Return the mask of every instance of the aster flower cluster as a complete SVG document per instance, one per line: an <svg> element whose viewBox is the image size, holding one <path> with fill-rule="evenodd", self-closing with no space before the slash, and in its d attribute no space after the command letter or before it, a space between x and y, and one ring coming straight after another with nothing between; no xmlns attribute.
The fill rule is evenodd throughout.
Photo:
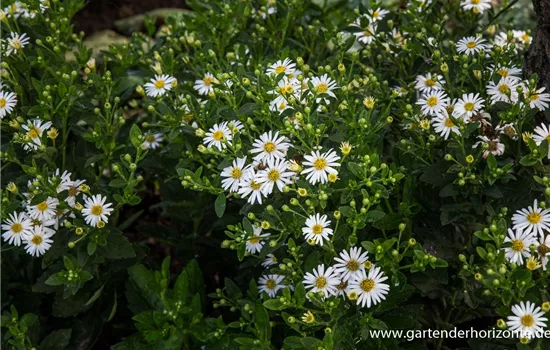
<svg viewBox="0 0 550 350"><path fill-rule="evenodd" d="M26 252L32 256L38 257L45 254L51 247L54 241L53 237L62 224L72 226L69 221L81 216L88 226L102 228L108 221L109 215L113 212L112 204L106 202L106 198L101 195L91 195L85 180L77 179L72 181L70 172L57 170L46 181L42 178L36 178L27 184L28 192L22 194L25 199L21 204L25 211L11 213L2 225L2 237L6 243L16 246L23 244ZM14 183L9 185L10 191L19 191ZM44 189L52 190L49 194ZM58 198L64 198L61 202Z"/></svg>

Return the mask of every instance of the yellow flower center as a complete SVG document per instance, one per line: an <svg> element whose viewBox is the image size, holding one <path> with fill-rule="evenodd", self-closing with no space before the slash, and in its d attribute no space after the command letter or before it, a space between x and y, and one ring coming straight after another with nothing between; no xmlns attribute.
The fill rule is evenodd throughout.
<svg viewBox="0 0 550 350"><path fill-rule="evenodd" d="M101 205L93 205L91 209L91 214L95 216L98 216L102 214L103 213L103 209Z"/></svg>
<svg viewBox="0 0 550 350"><path fill-rule="evenodd" d="M464 109L467 111L473 111L475 106L474 103L469 102L465 104L464 105Z"/></svg>
<svg viewBox="0 0 550 350"><path fill-rule="evenodd" d="M149 135L146 137L146 141L150 142L151 143L155 141L156 139L154 135Z"/></svg>
<svg viewBox="0 0 550 350"><path fill-rule="evenodd" d="M313 165L316 170L323 170L326 168L327 164L326 160L323 158L318 158L318 159L314 161Z"/></svg>
<svg viewBox="0 0 550 350"><path fill-rule="evenodd" d="M278 74L285 72L286 68L287 67L280 65L282 66L279 66L275 68L275 72Z"/></svg>
<svg viewBox="0 0 550 350"><path fill-rule="evenodd" d="M367 31L365 31L364 30L363 35L367 37L371 37L372 36L371 32Z"/></svg>
<svg viewBox="0 0 550 350"><path fill-rule="evenodd" d="M363 291L368 292L369 292L375 287L375 283L374 280L370 279L365 279L360 283L360 287Z"/></svg>
<svg viewBox="0 0 550 350"><path fill-rule="evenodd" d="M19 39L14 39L13 41L12 39L11 45L14 49L19 50L22 48L21 43Z"/></svg>
<svg viewBox="0 0 550 350"><path fill-rule="evenodd" d="M526 265L527 269L531 270L532 271L536 270L538 268L538 264L536 259L532 258L531 258L527 261Z"/></svg>
<svg viewBox="0 0 550 350"><path fill-rule="evenodd" d="M33 244L38 245L40 245L41 244L43 240L41 236L37 235L35 235L31 240Z"/></svg>
<svg viewBox="0 0 550 350"><path fill-rule="evenodd" d="M155 83L155 87L158 89L164 88L165 84L165 81L163 80L157 80Z"/></svg>
<svg viewBox="0 0 550 350"><path fill-rule="evenodd" d="M498 87L498 91L503 94L508 94L510 92L510 88L507 84L503 84Z"/></svg>
<svg viewBox="0 0 550 350"><path fill-rule="evenodd" d="M207 86L211 86L213 82L213 77L205 77L203 80L204 84Z"/></svg>
<svg viewBox="0 0 550 350"><path fill-rule="evenodd" d="M0 108L4 108L5 107L7 103L6 99L2 97L1 99L0 97Z"/></svg>
<svg viewBox="0 0 550 350"><path fill-rule="evenodd" d="M256 244L259 243L260 239L258 236L254 236L252 237L247 241L252 244Z"/></svg>
<svg viewBox="0 0 550 350"><path fill-rule="evenodd" d="M533 94L529 96L530 101L535 101L539 99L539 95L537 94Z"/></svg>
<svg viewBox="0 0 550 350"><path fill-rule="evenodd" d="M512 246L512 250L520 252L524 250L524 245L523 241L519 240L514 240Z"/></svg>
<svg viewBox="0 0 550 350"><path fill-rule="evenodd" d="M445 121L445 127L450 128L455 127L455 125L451 119L452 118L447 118Z"/></svg>
<svg viewBox="0 0 550 350"><path fill-rule="evenodd" d="M541 215L537 212L532 212L534 213L530 213L527 217L528 222L531 224L538 224L542 219Z"/></svg>
<svg viewBox="0 0 550 350"><path fill-rule="evenodd" d="M46 201L43 201L45 202L40 203L36 206L37 207L35 208L41 212L43 212L48 209L48 205Z"/></svg>
<svg viewBox="0 0 550 350"><path fill-rule="evenodd" d="M372 15L373 18L378 18L380 14L379 11L374 11Z"/></svg>
<svg viewBox="0 0 550 350"><path fill-rule="evenodd" d="M11 227L11 231L16 234L20 233L21 232L23 228L21 224L19 223L14 223Z"/></svg>
<svg viewBox="0 0 550 350"><path fill-rule="evenodd" d="M224 131L219 130L215 131L212 135L212 136L214 140L219 141L223 139L224 137L224 133L222 132Z"/></svg>
<svg viewBox="0 0 550 350"><path fill-rule="evenodd" d="M237 168L234 168L232 171L231 175L233 179L240 179L241 175L242 177L242 173L241 169Z"/></svg>
<svg viewBox="0 0 550 350"><path fill-rule="evenodd" d="M40 130L36 127L32 127L28 132L28 136L32 139L38 138L39 136Z"/></svg>
<svg viewBox="0 0 550 350"><path fill-rule="evenodd" d="M270 153L274 152L276 148L275 144L272 142L266 142L264 145L264 151Z"/></svg>
<svg viewBox="0 0 550 350"><path fill-rule="evenodd" d="M317 289L322 289L326 287L327 285L327 281L325 277L324 276L320 276L316 278L315 283L315 287L319 288Z"/></svg>
<svg viewBox="0 0 550 350"><path fill-rule="evenodd" d="M542 256L546 256L545 255L550 253L550 247L549 247L544 244L542 244L537 248L537 252Z"/></svg>
<svg viewBox="0 0 550 350"><path fill-rule="evenodd" d="M322 233L323 229L323 226L319 224L314 224L316 225L313 225L312 229L313 233L317 235Z"/></svg>
<svg viewBox="0 0 550 350"><path fill-rule="evenodd" d="M280 177L280 172L275 169L268 171L268 179L273 182L276 182Z"/></svg>
<svg viewBox="0 0 550 350"><path fill-rule="evenodd" d="M480 2L480 0L471 0L471 3L474 5L478 5Z"/></svg>
<svg viewBox="0 0 550 350"><path fill-rule="evenodd" d="M261 183L259 183L255 181L251 181L250 186L251 189L255 191L259 190L261 187Z"/></svg>
<svg viewBox="0 0 550 350"><path fill-rule="evenodd" d="M78 189L76 187L72 186L68 188L68 195L69 197L73 197L77 195L78 193Z"/></svg>
<svg viewBox="0 0 550 350"><path fill-rule="evenodd" d="M521 317L521 324L526 327L532 327L535 322L533 316L529 315L523 315L525 316Z"/></svg>
<svg viewBox="0 0 550 350"><path fill-rule="evenodd" d="M528 44L530 42L531 38L526 34L522 34L521 38L522 36L522 38L525 42L526 43Z"/></svg>
<svg viewBox="0 0 550 350"><path fill-rule="evenodd" d="M434 80L430 79L426 79L425 84L426 86L431 87L435 86L436 84L436 82Z"/></svg>
<svg viewBox="0 0 550 350"><path fill-rule="evenodd" d="M347 262L346 266L348 270L353 271L357 271L360 267L360 265L357 260L353 259L351 259Z"/></svg>
<svg viewBox="0 0 550 350"><path fill-rule="evenodd" d="M320 83L317 87L317 91L319 94L326 93L328 90L328 88L326 84L324 83Z"/></svg>
<svg viewBox="0 0 550 350"><path fill-rule="evenodd" d="M431 97L427 99L427 104L428 106L433 107L437 105L438 103L438 98L434 96Z"/></svg>
<svg viewBox="0 0 550 350"><path fill-rule="evenodd" d="M276 286L276 281L272 279L268 279L265 284L267 289L273 290Z"/></svg>
<svg viewBox="0 0 550 350"><path fill-rule="evenodd" d="M496 73L502 77L507 77L509 74L508 70L504 69L499 69Z"/></svg>
<svg viewBox="0 0 550 350"><path fill-rule="evenodd" d="M473 49L474 48L478 45L477 44L475 41L469 41L466 45L469 49Z"/></svg>

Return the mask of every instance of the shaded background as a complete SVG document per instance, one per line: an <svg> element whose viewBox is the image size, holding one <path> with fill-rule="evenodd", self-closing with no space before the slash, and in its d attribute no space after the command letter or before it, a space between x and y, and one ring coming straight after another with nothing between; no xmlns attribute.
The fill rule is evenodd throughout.
<svg viewBox="0 0 550 350"><path fill-rule="evenodd" d="M84 9L77 13L73 20L75 27L75 32L83 31L88 35L103 30L108 29L116 31L114 23L117 20L148 12L158 8L187 8L184 0L94 0L89 0Z"/></svg>

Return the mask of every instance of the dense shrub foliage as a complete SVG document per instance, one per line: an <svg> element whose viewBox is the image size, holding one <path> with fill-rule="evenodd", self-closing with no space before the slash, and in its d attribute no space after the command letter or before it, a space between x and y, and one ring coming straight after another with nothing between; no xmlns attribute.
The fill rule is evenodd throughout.
<svg viewBox="0 0 550 350"><path fill-rule="evenodd" d="M472 0L411 0L398 2L265 0L188 1L191 10L144 20L144 30L98 54L86 46L83 33L72 33L71 17L85 4L80 1L42 0L10 3L0 14L2 42L0 109L2 129L2 345L8 349L82 349L111 346L115 349L307 349L406 348L545 349L550 343L540 332L548 329L550 232L548 160L550 132L546 115L550 94L537 86L537 77L522 75L523 54L530 44L530 17L508 1ZM374 337L370 330L451 330L455 328L522 330L504 339L450 339L420 336L415 340ZM226 270L213 269L208 259L226 260Z"/></svg>

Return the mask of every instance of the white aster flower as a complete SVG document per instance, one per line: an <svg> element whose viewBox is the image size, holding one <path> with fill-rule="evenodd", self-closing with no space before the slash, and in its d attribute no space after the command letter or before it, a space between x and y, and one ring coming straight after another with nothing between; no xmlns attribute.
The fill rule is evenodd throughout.
<svg viewBox="0 0 550 350"><path fill-rule="evenodd" d="M370 23L373 23L379 21L383 19L385 15L389 14L390 12L387 10L379 8L373 10L369 10L367 14L365 15L369 20Z"/></svg>
<svg viewBox="0 0 550 350"><path fill-rule="evenodd" d="M379 267L373 266L368 272L364 270L360 271L350 283L349 290L356 292L358 296L357 303L360 306L369 308L377 304L382 300L384 300L386 295L390 289L388 284L381 283L388 279L383 273Z"/></svg>
<svg viewBox="0 0 550 350"><path fill-rule="evenodd" d="M207 95L215 90L213 90L213 85L219 83L219 81L209 72L208 71L203 78L195 81L194 88L200 95Z"/></svg>
<svg viewBox="0 0 550 350"><path fill-rule="evenodd" d="M151 149L155 150L154 149L158 148L163 141L163 134L161 133L157 133L153 134L149 134L145 136L145 140L142 145L142 149L146 150Z"/></svg>
<svg viewBox="0 0 550 350"><path fill-rule="evenodd" d="M228 126L228 122L223 122L219 124L216 124L211 128L209 130L205 135L203 142L208 148L216 147L220 152L227 147L227 144L231 144L232 138L232 134Z"/></svg>
<svg viewBox="0 0 550 350"><path fill-rule="evenodd" d="M51 219L55 217L56 213L56 209L59 204L58 198L48 197L47 199L37 204L33 205L28 205L26 208L28 214L31 219L43 220L46 221Z"/></svg>
<svg viewBox="0 0 550 350"><path fill-rule="evenodd" d="M278 96L273 100L271 101L269 107L271 111L281 113L287 109L291 108L289 105L288 101L282 96Z"/></svg>
<svg viewBox="0 0 550 350"><path fill-rule="evenodd" d="M285 287L282 283L284 276L273 274L269 275L265 275L259 278L259 287L258 291L261 296L264 292L268 294L270 298L274 298L279 290Z"/></svg>
<svg viewBox="0 0 550 350"><path fill-rule="evenodd" d="M246 171L240 182L238 193L244 198L248 198L248 203L253 204L257 202L262 205L262 197L266 196L262 189L262 184L261 180L252 168L250 171Z"/></svg>
<svg viewBox="0 0 550 350"><path fill-rule="evenodd" d="M20 126L26 131L26 135L30 141L23 146L25 150L29 151L36 150L42 145L41 138L44 131L50 128L52 124L50 121L44 122L37 118L30 122L29 122Z"/></svg>
<svg viewBox="0 0 550 350"><path fill-rule="evenodd" d="M376 34L376 29L377 29L375 25L370 24L365 30L353 33L356 37L358 41L365 45L369 45L375 40Z"/></svg>
<svg viewBox="0 0 550 350"><path fill-rule="evenodd" d="M289 75L294 73L296 69L296 64L292 62L293 61L288 58L283 59L285 60L279 60L271 65L267 70L266 73L268 75L272 74L278 75L282 73L286 74L284 75Z"/></svg>
<svg viewBox="0 0 550 350"><path fill-rule="evenodd" d="M21 213L13 212L15 213L9 214L8 219L6 219L2 225L3 232L2 236L5 241L16 246L20 246L22 240L26 236L30 234L33 226L31 221L25 213Z"/></svg>
<svg viewBox="0 0 550 350"><path fill-rule="evenodd" d="M108 217L113 210L112 203L106 203L106 197L104 197L100 194L92 196L91 198L86 198L85 201L84 209L82 209L82 213L87 224L94 227L97 227L99 222L108 223Z"/></svg>
<svg viewBox="0 0 550 350"><path fill-rule="evenodd" d="M424 94L416 103L416 104L421 106L421 113L426 116L440 116L444 113L445 107L450 104L450 99L444 91L440 90L433 90Z"/></svg>
<svg viewBox="0 0 550 350"><path fill-rule="evenodd" d="M36 256L37 257L43 255L48 250L49 250L53 241L51 238L52 234L50 230L50 232L45 232L41 226L35 226L28 235L24 237L25 248L26 252L32 256Z"/></svg>
<svg viewBox="0 0 550 350"><path fill-rule="evenodd" d="M528 95L529 104L530 108L536 108L542 111L546 110L549 106L550 98L550 94L548 93L544 93L545 87L541 87L543 88L529 92ZM0 101L0 107L1 105L1 99Z"/></svg>
<svg viewBox="0 0 550 350"><path fill-rule="evenodd" d="M344 250L340 253L340 257L333 258L338 262L334 266L335 271L339 273L343 281L347 281L354 278L354 277L358 276L359 272L365 270L364 263L367 261L368 255L367 251L363 252L360 247L351 247L349 251Z"/></svg>
<svg viewBox="0 0 550 350"><path fill-rule="evenodd" d="M507 318L507 324L510 331L516 331L521 332L521 336L531 339L537 333L544 330L546 327L546 323L548 320L544 315L543 311L533 303L528 300L525 304L522 300L519 304L513 305L511 309L514 315Z"/></svg>
<svg viewBox="0 0 550 350"><path fill-rule="evenodd" d="M522 231L522 229L508 229L508 235L504 241L505 242L511 242L513 246L504 249L506 258L512 263L515 263L519 265L523 265L524 259L523 261L524 256L526 258L530 256L530 244L536 244L536 238L534 234L530 232L526 231Z"/></svg>
<svg viewBox="0 0 550 350"><path fill-rule="evenodd" d="M324 293L324 296L327 297L337 294L337 287L340 282L339 276L332 267L328 267L325 272L325 268L324 264L320 264L317 269L313 269L313 273L307 273L304 277L304 285L306 289L312 289L314 293L320 292Z"/></svg>
<svg viewBox="0 0 550 350"><path fill-rule="evenodd" d="M487 93L491 98L491 103L494 104L500 101L508 103L513 103L517 102L518 98L518 94L516 88L518 84L518 80L510 77L500 78L500 81L496 85L492 80L487 86Z"/></svg>
<svg viewBox="0 0 550 350"><path fill-rule="evenodd" d="M432 119L432 123L434 128L434 131L446 140L448 139L451 133L456 133L454 134L460 135L461 133L458 127L447 113L445 109L443 115L436 117Z"/></svg>
<svg viewBox="0 0 550 350"><path fill-rule="evenodd" d="M258 172L258 177L262 183L262 190L266 196L272 192L275 184L281 193L285 185L291 184L291 179L294 174L293 172L287 171L289 166L289 162L283 159L276 159L267 161L267 168Z"/></svg>
<svg viewBox="0 0 550 350"><path fill-rule="evenodd" d="M494 137L490 138L484 135L479 135L477 138L480 140L473 145L473 148L477 148L481 145L484 149L483 154L483 158L487 158L491 153L495 156L499 156L504 154L505 149L505 145L501 143L499 137Z"/></svg>
<svg viewBox="0 0 550 350"><path fill-rule="evenodd" d="M262 264L263 267L266 268L270 266L274 265L278 263L278 261L274 254L267 254L266 258Z"/></svg>
<svg viewBox="0 0 550 350"><path fill-rule="evenodd" d="M322 246L324 240L329 240L329 236L333 234L333 230L329 226L331 222L327 217L327 215L321 215L318 213L308 217L305 222L305 227L301 228L306 240L311 240L318 244Z"/></svg>
<svg viewBox="0 0 550 350"><path fill-rule="evenodd" d="M479 37L465 37L457 42L456 48L458 53L464 53L467 55L473 55L483 50L487 50L488 46L485 42L485 40Z"/></svg>
<svg viewBox="0 0 550 350"><path fill-rule="evenodd" d="M253 158L257 161L262 161L267 162L271 160L280 159L285 158L288 150L291 145L287 138L284 136L279 136L279 132L268 131L262 134L259 138L254 141L252 145L251 153L257 153L257 155Z"/></svg>
<svg viewBox="0 0 550 350"><path fill-rule="evenodd" d="M177 83L176 79L173 77L165 74L163 75L155 75L155 77L150 80L150 82L144 85L147 95L151 97L163 96L164 94L172 89L173 85Z"/></svg>
<svg viewBox="0 0 550 350"><path fill-rule="evenodd" d="M521 79L522 71L516 67L514 66L500 66L490 65L489 68L493 75L497 75L501 78L505 78L508 77L512 79L520 80Z"/></svg>
<svg viewBox="0 0 550 350"><path fill-rule="evenodd" d="M220 175L224 178L222 181L222 188L225 190L229 190L229 192L237 192L239 189L240 182L243 177L250 167L245 165L246 161L246 157L234 159L232 165L223 169Z"/></svg>
<svg viewBox="0 0 550 350"><path fill-rule="evenodd" d="M309 155L305 155L303 165L308 167L302 171L302 174L307 174L306 178L310 183L314 185L318 182L325 184L328 180L328 175L331 174L335 175L339 173L335 168L342 166L338 161L340 158L333 149L321 154L319 151L314 151Z"/></svg>
<svg viewBox="0 0 550 350"><path fill-rule="evenodd" d="M512 30L513 36L515 40L521 44L520 48L524 48L527 46L531 43L532 39L530 35L528 35L526 31L516 30Z"/></svg>
<svg viewBox="0 0 550 350"><path fill-rule="evenodd" d="M432 75L431 73L427 73L425 76L421 75L416 76L416 80L415 89L421 92L429 92L433 90L442 90L443 86L446 82L441 75Z"/></svg>
<svg viewBox="0 0 550 350"><path fill-rule="evenodd" d="M259 253L262 249L265 243L264 240L271 235L269 234L271 233L260 233L262 232L262 228L258 226L253 226L254 234L247 238L246 245L246 250L251 254Z"/></svg>
<svg viewBox="0 0 550 350"><path fill-rule="evenodd" d="M10 56L12 53L15 54L21 52L22 52L23 48L28 44L30 40L26 33L24 33L20 35L17 33L13 32L12 31L7 39L6 56Z"/></svg>
<svg viewBox="0 0 550 350"><path fill-rule="evenodd" d="M483 109L485 100L477 93L475 94L472 93L468 94L463 94L463 96L458 99L454 106L453 115L464 118L463 119L467 122L475 115L479 113Z"/></svg>
<svg viewBox="0 0 550 350"><path fill-rule="evenodd" d="M6 115L11 113L16 105L17 103L17 97L15 93L11 92L0 91L0 119L3 119Z"/></svg>
<svg viewBox="0 0 550 350"><path fill-rule="evenodd" d="M491 8L491 0L465 0L460 3L461 7L465 10L473 10L475 14L476 13L482 14L485 10L487 10Z"/></svg>
<svg viewBox="0 0 550 350"><path fill-rule="evenodd" d="M81 192L80 186L84 184L86 180L82 180L78 179L77 180L68 182L65 187L68 192L65 201L70 207L74 207L76 203L76 198Z"/></svg>
<svg viewBox="0 0 550 350"><path fill-rule="evenodd" d="M326 94L332 98L336 98L336 95L332 91L337 88L336 82L330 78L326 73L320 77L315 77L311 78L311 83L317 94ZM322 99L327 105L331 101L326 98L322 98L320 97L315 100L318 104Z"/></svg>
<svg viewBox="0 0 550 350"><path fill-rule="evenodd" d="M515 211L517 212L512 216L513 226L513 230L522 230L526 233L531 233L534 235L538 234L542 236L544 235L544 231L550 231L550 210L544 209L538 207L538 202L535 198L533 206Z"/></svg>
<svg viewBox="0 0 550 350"><path fill-rule="evenodd" d="M547 140L548 142L548 159L550 159L550 128L549 126L545 124L541 124L534 129L535 135L532 136L533 141L534 140L536 144L540 146L541 145L543 141Z"/></svg>

